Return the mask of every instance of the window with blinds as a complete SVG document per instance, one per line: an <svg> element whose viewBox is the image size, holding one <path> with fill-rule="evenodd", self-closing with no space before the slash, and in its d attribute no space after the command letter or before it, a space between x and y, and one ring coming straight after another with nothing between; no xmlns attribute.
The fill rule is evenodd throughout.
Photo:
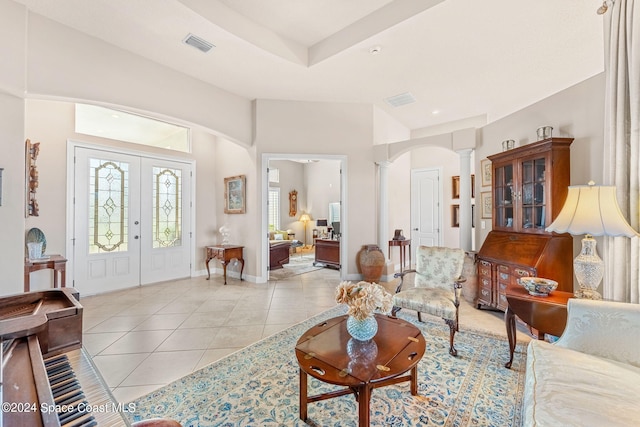
<svg viewBox="0 0 640 427"><path fill-rule="evenodd" d="M268 220L269 230L280 230L280 188L269 187L268 206Z"/></svg>

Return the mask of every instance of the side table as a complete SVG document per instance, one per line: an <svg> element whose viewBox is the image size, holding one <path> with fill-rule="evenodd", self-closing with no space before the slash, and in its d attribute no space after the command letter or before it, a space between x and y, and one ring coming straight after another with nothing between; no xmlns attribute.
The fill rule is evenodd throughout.
<svg viewBox="0 0 640 427"><path fill-rule="evenodd" d="M391 247L395 246L399 247L400 253L400 270L401 272L405 270L406 252L406 247L409 246L409 268L411 268L411 241L412 240L408 239L403 240L389 240L389 245L388 256L391 260Z"/></svg>
<svg viewBox="0 0 640 427"><path fill-rule="evenodd" d="M346 329L347 316L332 318L313 327L303 334L296 344L295 351L300 370L300 419L306 422L308 417L307 404L353 393L358 401L358 427L366 427L370 425L370 398L373 389L407 381L410 382L410 391L412 395L418 395L417 374L417 365L424 354L426 346L425 340L420 330L413 325L401 319L375 314L378 324L378 332L370 341L359 341L350 337ZM308 374L320 381L346 387L340 389L308 397Z"/></svg>
<svg viewBox="0 0 640 427"><path fill-rule="evenodd" d="M219 259L223 267L224 275L224 285L227 285L227 265L231 260L235 258L241 263L240 278L242 282L242 274L244 267L243 250L244 246L232 245L226 244L228 245L222 245L206 246L206 266L208 275L206 280L210 280L210 273L209 264L210 260L215 258Z"/></svg>
<svg viewBox="0 0 640 427"><path fill-rule="evenodd" d="M528 325L538 331L538 339L544 339L544 333L556 336L561 336L566 326L567 314L566 306L568 299L574 296L572 292L554 291L545 297L534 296L530 295L526 289L514 286L507 289L506 296L508 306L505 312L505 321L507 336L509 341L510 359L505 365L506 368L510 368L512 364L516 341L516 336L515 315Z"/></svg>
<svg viewBox="0 0 640 427"><path fill-rule="evenodd" d="M60 276L60 287L66 287L66 265L67 259L59 255L49 255L48 258L33 260L25 256L24 273L24 292L30 292L30 273L36 271L44 269L54 269L53 282L53 288L58 288L58 273Z"/></svg>

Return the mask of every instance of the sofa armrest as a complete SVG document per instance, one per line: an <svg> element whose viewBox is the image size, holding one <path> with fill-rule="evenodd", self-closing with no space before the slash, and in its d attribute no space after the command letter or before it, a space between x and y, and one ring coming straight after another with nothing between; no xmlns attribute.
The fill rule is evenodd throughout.
<svg viewBox="0 0 640 427"><path fill-rule="evenodd" d="M596 356L621 362L640 367L640 351L638 351L638 342L640 342L640 305L637 304L570 298L567 305L568 314L566 328L556 345Z"/></svg>

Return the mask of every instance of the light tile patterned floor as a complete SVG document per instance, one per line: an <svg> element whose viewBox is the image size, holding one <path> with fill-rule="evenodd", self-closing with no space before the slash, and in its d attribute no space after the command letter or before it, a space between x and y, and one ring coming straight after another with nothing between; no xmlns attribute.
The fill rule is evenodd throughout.
<svg viewBox="0 0 640 427"><path fill-rule="evenodd" d="M84 344L118 401L126 402L147 393L225 356L241 348L335 306L334 289L340 280L338 272L329 268L316 271L265 284L256 284L229 278L226 287L220 275L212 275L211 280L200 277L157 284L80 299L84 309ZM460 327L467 325L503 334L505 329L501 313L476 309L466 302L461 305ZM392 290L396 286L392 283L382 284Z"/></svg>

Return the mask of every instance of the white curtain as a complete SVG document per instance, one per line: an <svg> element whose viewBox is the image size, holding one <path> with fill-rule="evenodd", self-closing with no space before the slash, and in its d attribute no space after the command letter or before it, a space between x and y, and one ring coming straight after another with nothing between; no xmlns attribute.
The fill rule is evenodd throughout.
<svg viewBox="0 0 640 427"><path fill-rule="evenodd" d="M605 185L616 185L618 201L624 215L635 230L639 230L640 156L640 1L637 6L635 0L616 0L604 17L606 87L605 102L605 118L604 135L605 139L604 174ZM639 279L640 255L640 238L617 237L604 239L605 278L603 288L603 297L611 300L640 303L640 283Z"/></svg>

